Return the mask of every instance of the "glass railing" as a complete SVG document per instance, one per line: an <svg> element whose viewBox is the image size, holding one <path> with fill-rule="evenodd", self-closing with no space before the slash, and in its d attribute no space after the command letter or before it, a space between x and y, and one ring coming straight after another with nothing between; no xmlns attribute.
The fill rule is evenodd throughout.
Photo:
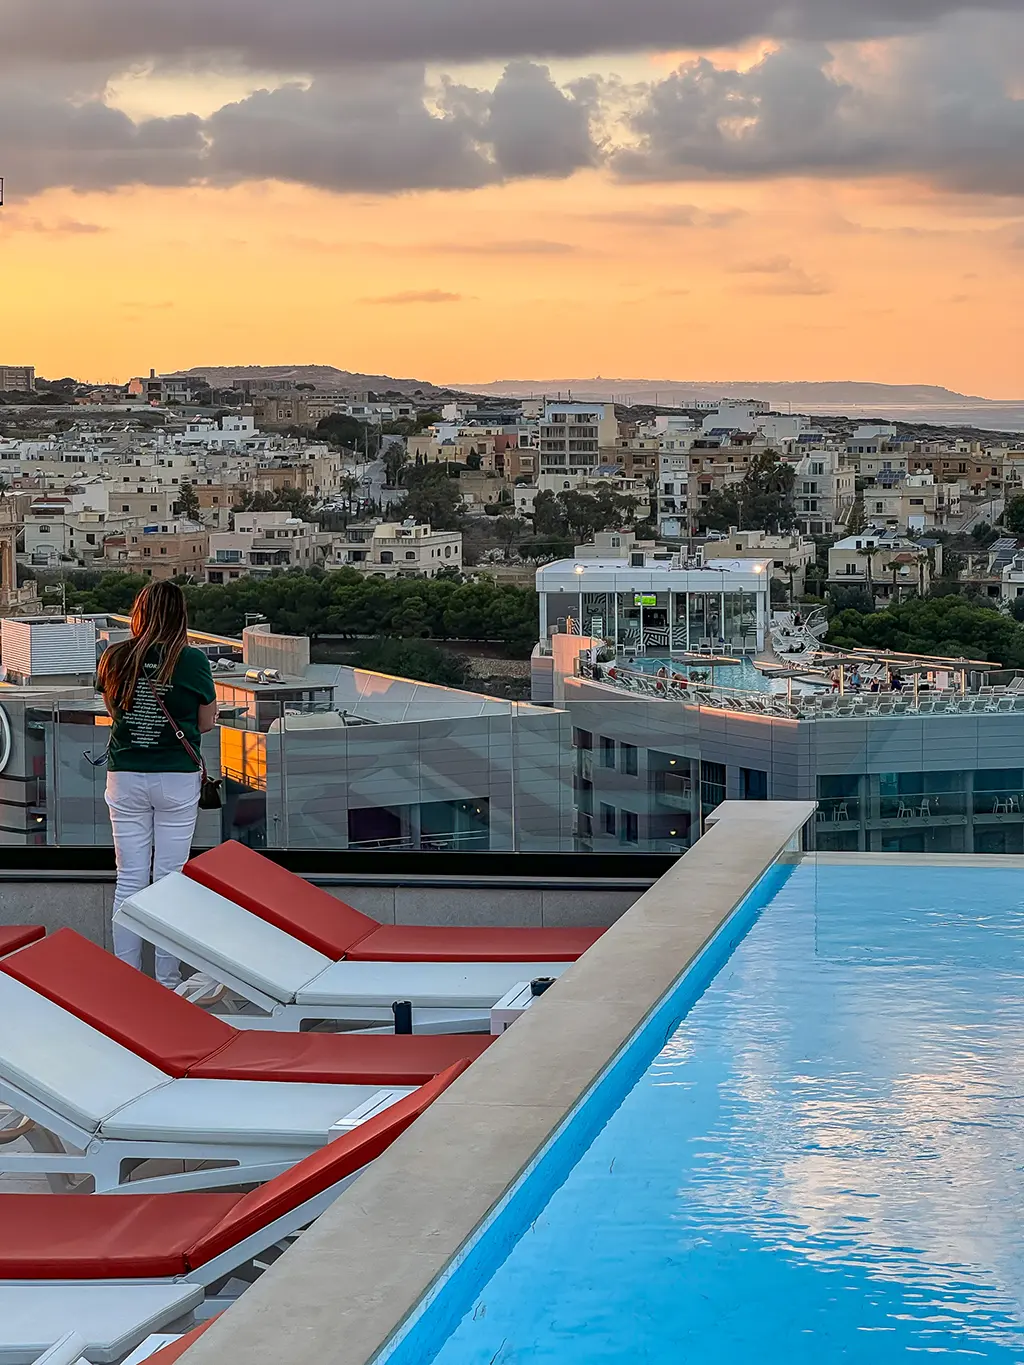
<svg viewBox="0 0 1024 1365"><path fill-rule="evenodd" d="M223 709L219 726L203 740L208 768L223 777L224 808L200 814L195 844L208 847L230 837L259 849L363 853L682 853L698 839L708 817L723 800L810 799L821 792L813 834L822 850L903 848L925 828L954 852L991 851L1024 830L1024 768L984 772L982 750L950 774L867 772L869 745L830 747L823 738L808 748L806 733L791 725L758 724L759 713L689 705L647 691L631 704L600 689L572 686L550 706L537 706L366 674L362 692L309 702L282 700L271 684L254 685L252 700ZM4 804L0 846L110 846L111 834L104 794L109 720L88 700L41 705L10 690L2 702L11 732L10 753L0 776L0 799ZM884 745L876 757L894 766Z"/></svg>

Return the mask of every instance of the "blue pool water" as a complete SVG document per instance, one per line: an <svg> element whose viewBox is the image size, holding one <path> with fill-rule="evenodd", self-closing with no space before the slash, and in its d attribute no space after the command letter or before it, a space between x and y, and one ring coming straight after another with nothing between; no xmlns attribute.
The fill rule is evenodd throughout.
<svg viewBox="0 0 1024 1365"><path fill-rule="evenodd" d="M714 685L738 690L766 692L770 690L769 680L758 670L750 659L744 658L737 664L716 666L713 671ZM644 658L630 659L625 666L639 672L655 674L663 667L670 673L678 672L686 676L694 672L707 673L709 682L711 677L711 667L690 662L685 663L669 658Z"/></svg>
<svg viewBox="0 0 1024 1365"><path fill-rule="evenodd" d="M683 1362L772 1365L881 1365L930 1357L1010 1365L1024 1361L1024 885L1021 873L979 868L803 866L773 891L763 912L658 1054L510 1247L497 1250L472 1304L439 1349L424 1340L417 1359L452 1365L677 1365Z"/></svg>

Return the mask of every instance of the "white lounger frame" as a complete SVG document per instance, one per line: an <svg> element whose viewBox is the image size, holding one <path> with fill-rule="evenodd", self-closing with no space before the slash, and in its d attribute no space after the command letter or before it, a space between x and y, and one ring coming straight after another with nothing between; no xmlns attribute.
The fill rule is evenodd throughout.
<svg viewBox="0 0 1024 1365"><path fill-rule="evenodd" d="M0 1284L0 1365L63 1365L74 1336L84 1341L86 1360L102 1365L123 1360L156 1332L167 1331L180 1335L196 1326L195 1311L202 1308L202 1288L188 1284L147 1280L134 1283L85 1283L70 1281L55 1285L26 1282ZM66 1333L53 1347L43 1348L54 1332ZM24 1335L26 1323L36 1342L30 1347ZM15 1326L11 1323L8 1311L14 1315ZM77 1323L70 1332L67 1325Z"/></svg>
<svg viewBox="0 0 1024 1365"><path fill-rule="evenodd" d="M121 904L114 921L219 981L261 1013L234 1012L225 1018L236 1027L297 1030L310 1023L328 1022L371 1026L394 1024L389 991L355 991L322 1001L300 1001L297 996L314 991L319 980L345 967L347 977L370 980L386 973L396 978L392 1000L411 1000L415 1033L490 1032L490 1010L514 983L537 976L558 976L572 964L568 962L508 963L421 963L335 962L209 889L180 874L172 874ZM293 961L292 988L275 995L273 983L246 970L235 947L234 961L227 954L236 926L238 935L248 934L267 957L276 946ZM469 1005L445 1004L436 984L438 975L459 973L467 977L500 977L492 998ZM219 951L202 940L203 932L218 935ZM178 927L187 921L194 926L194 933Z"/></svg>
<svg viewBox="0 0 1024 1365"><path fill-rule="evenodd" d="M95 1193L137 1193L167 1191L193 1191L243 1183L261 1183L289 1169L298 1160L317 1149L292 1142L286 1144L222 1142L197 1138L193 1141L148 1141L103 1137L81 1127L37 1099L0 1078L0 1098L64 1144L64 1150L21 1152L0 1151L0 1173L93 1176ZM383 1088L338 1120L324 1140L350 1130L384 1110L415 1087ZM217 1163L215 1168L147 1177L123 1182L123 1163L148 1160Z"/></svg>

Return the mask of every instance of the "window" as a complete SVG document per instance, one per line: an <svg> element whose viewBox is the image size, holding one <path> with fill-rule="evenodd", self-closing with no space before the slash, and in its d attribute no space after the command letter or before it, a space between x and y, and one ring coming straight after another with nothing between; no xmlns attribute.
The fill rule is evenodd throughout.
<svg viewBox="0 0 1024 1365"><path fill-rule="evenodd" d="M726 798L726 769L725 765L712 762L701 762L701 800L703 813L707 814L717 808Z"/></svg>
<svg viewBox="0 0 1024 1365"><path fill-rule="evenodd" d="M638 843L639 838L638 825L638 816L633 812L623 810L620 817L620 842L634 844Z"/></svg>
<svg viewBox="0 0 1024 1365"><path fill-rule="evenodd" d="M167 555L167 550L166 546L160 546L160 555Z"/></svg>
<svg viewBox="0 0 1024 1365"><path fill-rule="evenodd" d="M50 533L51 529L50 525L40 525L37 530L41 533Z"/></svg>
<svg viewBox="0 0 1024 1365"><path fill-rule="evenodd" d="M622 742L620 746L621 758L621 771L627 775L638 775L638 751L636 746Z"/></svg>
<svg viewBox="0 0 1024 1365"><path fill-rule="evenodd" d="M416 556L415 551L406 551L405 556L406 560L415 560Z"/></svg>
<svg viewBox="0 0 1024 1365"><path fill-rule="evenodd" d="M601 766L606 769L614 769L616 765L616 740L601 735L600 740Z"/></svg>
<svg viewBox="0 0 1024 1365"><path fill-rule="evenodd" d="M924 506L924 498L910 498L910 505L915 506Z"/></svg>
<svg viewBox="0 0 1024 1365"><path fill-rule="evenodd" d="M151 512L158 512L158 505L153 504L149 506Z"/></svg>
<svg viewBox="0 0 1024 1365"><path fill-rule="evenodd" d="M121 510L126 513L130 511L130 506L126 504L121 506Z"/></svg>
<svg viewBox="0 0 1024 1365"><path fill-rule="evenodd" d="M444 554L446 558L450 558L452 553L452 546L449 544L445 546Z"/></svg>
<svg viewBox="0 0 1024 1365"><path fill-rule="evenodd" d="M578 749L591 750L593 747L593 737L591 732L578 728L574 728L573 733L573 745Z"/></svg>
<svg viewBox="0 0 1024 1365"><path fill-rule="evenodd" d="M742 796L744 800L768 800L768 775L766 771L741 768L740 772Z"/></svg>
<svg viewBox="0 0 1024 1365"><path fill-rule="evenodd" d="M600 809L601 820L603 832L614 837L616 833L617 825L617 812L615 807L601 802Z"/></svg>

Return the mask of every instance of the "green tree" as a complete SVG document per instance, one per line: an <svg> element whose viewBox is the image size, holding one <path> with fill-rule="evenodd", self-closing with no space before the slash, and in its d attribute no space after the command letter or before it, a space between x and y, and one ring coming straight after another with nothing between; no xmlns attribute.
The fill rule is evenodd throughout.
<svg viewBox="0 0 1024 1365"><path fill-rule="evenodd" d="M941 597L915 598L904 604L868 615L852 610L844 610L831 621L828 643L840 648L866 647L949 657L968 657L989 661L1005 668L1024 668L1024 627L992 606L968 601L958 594Z"/></svg>
<svg viewBox="0 0 1024 1365"><path fill-rule="evenodd" d="M796 520L794 506L795 470L774 451L766 451L753 458L743 479L736 484L711 493L699 517L700 524L708 529L727 530L733 526L741 530L763 530L776 534L792 530Z"/></svg>
<svg viewBox="0 0 1024 1365"><path fill-rule="evenodd" d="M1024 495L1018 495L1007 502L1002 518L1002 524L1007 531L1013 534L1024 534Z"/></svg>
<svg viewBox="0 0 1024 1365"><path fill-rule="evenodd" d="M464 656L451 653L419 640L404 640L387 639L367 644L359 649L353 659L355 665L362 668L423 682L458 688L465 686L470 676L470 663Z"/></svg>
<svg viewBox="0 0 1024 1365"><path fill-rule="evenodd" d="M317 423L316 432L319 437L334 446L352 450L365 450L371 457L376 455L379 444L377 431L347 414L335 413L324 417Z"/></svg>
<svg viewBox="0 0 1024 1365"><path fill-rule="evenodd" d="M296 489L279 489L272 492L268 491L246 492L233 511L287 511L290 516L306 521L315 521L315 508L313 500L306 494Z"/></svg>
<svg viewBox="0 0 1024 1365"><path fill-rule="evenodd" d="M405 444L394 442L388 446L384 456L384 465L388 485L395 487L403 482L403 473L408 463L408 455Z"/></svg>
<svg viewBox="0 0 1024 1365"><path fill-rule="evenodd" d="M468 455L466 459L466 469L472 471L481 471L483 464L483 456L478 453L474 452Z"/></svg>
<svg viewBox="0 0 1024 1365"><path fill-rule="evenodd" d="M501 515L496 520L494 529L504 553L504 559L509 560L513 548L523 532L524 522L519 517L512 515Z"/></svg>
<svg viewBox="0 0 1024 1365"><path fill-rule="evenodd" d="M201 515L198 494L195 487L189 482L183 481L180 486L178 502L182 516L190 521L197 522L201 521Z"/></svg>
<svg viewBox="0 0 1024 1365"><path fill-rule="evenodd" d="M459 529L462 520L461 509L462 502L457 480L448 477L447 465L427 465L408 469L405 480L407 490L405 498L393 510L398 519L412 519L419 523L429 523L434 529L447 530Z"/></svg>

